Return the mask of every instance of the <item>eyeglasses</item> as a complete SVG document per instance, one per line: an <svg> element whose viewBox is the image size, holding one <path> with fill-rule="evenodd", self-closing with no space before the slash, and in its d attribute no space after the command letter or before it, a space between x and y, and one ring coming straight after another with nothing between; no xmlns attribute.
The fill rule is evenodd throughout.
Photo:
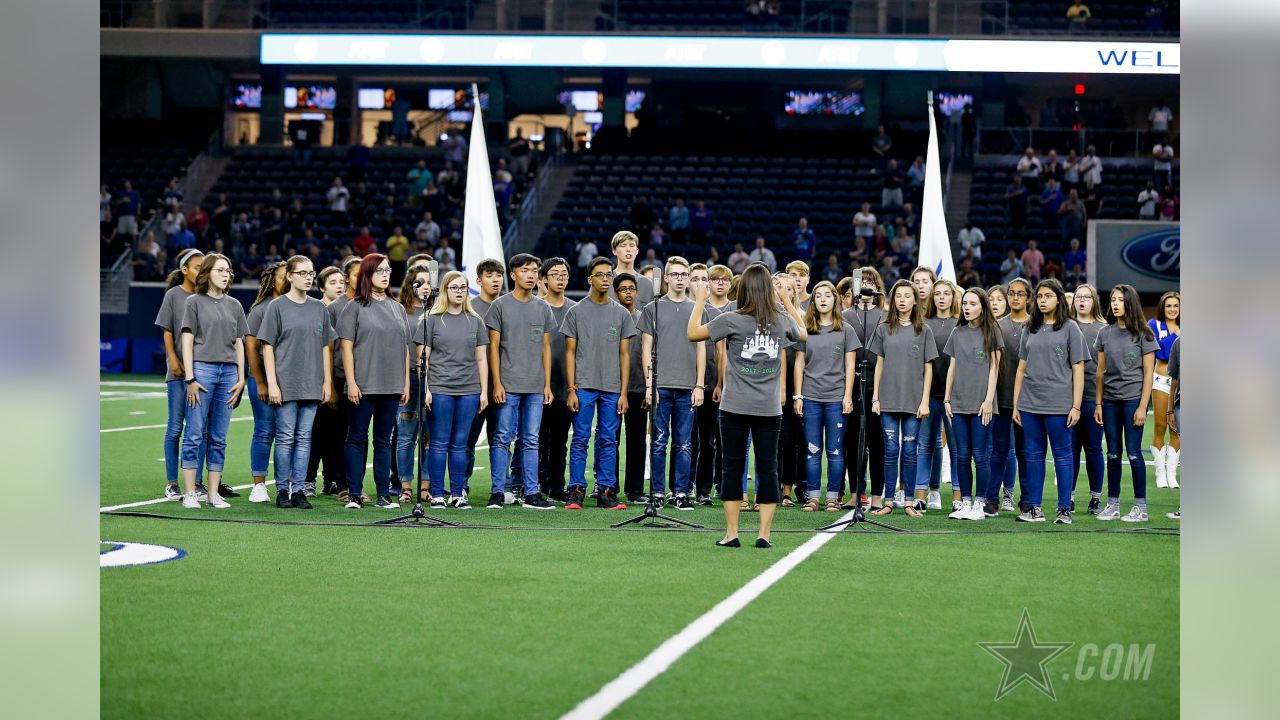
<svg viewBox="0 0 1280 720"><path fill-rule="evenodd" d="M728 278L715 278L708 281L714 283L729 283L732 281Z"/></svg>
<svg viewBox="0 0 1280 720"><path fill-rule="evenodd" d="M1022 291L1011 291L1008 293L1010 298L1025 298L1029 297L1029 293Z"/></svg>
<svg viewBox="0 0 1280 720"><path fill-rule="evenodd" d="M625 293L629 294L634 293L638 290L635 286L629 286L627 287L621 287L616 289L616 292L620 294Z"/></svg>
<svg viewBox="0 0 1280 720"><path fill-rule="evenodd" d="M680 273L666 273L666 277L673 279L687 279L690 277L690 273L686 272Z"/></svg>
<svg viewBox="0 0 1280 720"><path fill-rule="evenodd" d="M374 270L374 274L385 274L389 275L391 273L391 269L388 267L380 267Z"/></svg>
<svg viewBox="0 0 1280 720"><path fill-rule="evenodd" d="M598 278L605 279L611 279L615 276L613 272L609 271L610 272L600 272L594 273L588 276L589 279L594 279Z"/></svg>
<svg viewBox="0 0 1280 720"><path fill-rule="evenodd" d="M553 273L548 273L546 277L549 279L567 280L569 276L567 273L559 272L561 273L551 272Z"/></svg>
<svg viewBox="0 0 1280 720"><path fill-rule="evenodd" d="M468 289L468 285L457 285L448 287L449 292L463 292Z"/></svg>
<svg viewBox="0 0 1280 720"><path fill-rule="evenodd" d="M300 276L306 278L312 279L316 277L317 273L313 271L307 272L293 272L292 274Z"/></svg>
<svg viewBox="0 0 1280 720"><path fill-rule="evenodd" d="M1049 293L1047 294L1037 294L1036 299L1039 300L1048 300L1057 298L1056 294Z"/></svg>

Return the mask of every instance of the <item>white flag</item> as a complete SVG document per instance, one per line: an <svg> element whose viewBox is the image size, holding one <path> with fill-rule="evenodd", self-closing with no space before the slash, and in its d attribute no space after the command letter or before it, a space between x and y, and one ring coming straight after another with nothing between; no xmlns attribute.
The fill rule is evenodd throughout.
<svg viewBox="0 0 1280 720"><path fill-rule="evenodd" d="M931 103L928 109L929 133L927 152L923 203L920 228L918 265L933 269L939 278L954 282L956 278L944 208L939 154L933 109Z"/></svg>
<svg viewBox="0 0 1280 720"><path fill-rule="evenodd" d="M504 286L505 282L505 261L487 149L478 89L473 84L472 91L474 112L469 147L464 213L461 269L471 285L471 295L478 295L476 266L487 257L495 259L504 264Z"/></svg>

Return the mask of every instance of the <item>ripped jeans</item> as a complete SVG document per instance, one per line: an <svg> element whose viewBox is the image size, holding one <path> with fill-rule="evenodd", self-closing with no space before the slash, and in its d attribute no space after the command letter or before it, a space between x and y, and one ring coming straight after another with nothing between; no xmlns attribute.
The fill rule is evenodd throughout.
<svg viewBox="0 0 1280 720"><path fill-rule="evenodd" d="M844 456L843 449L845 418L841 401L827 402L804 399L803 404L803 423L806 448L806 482L808 497L820 497L822 474L822 461L824 450L827 458L827 497L837 497L842 489L844 474Z"/></svg>
<svg viewBox="0 0 1280 720"><path fill-rule="evenodd" d="M908 499L913 498L916 487L917 451L917 438L920 422L914 413L883 412L879 415L884 439L884 463L885 473L884 496L892 498L898 481L900 469L905 495Z"/></svg>

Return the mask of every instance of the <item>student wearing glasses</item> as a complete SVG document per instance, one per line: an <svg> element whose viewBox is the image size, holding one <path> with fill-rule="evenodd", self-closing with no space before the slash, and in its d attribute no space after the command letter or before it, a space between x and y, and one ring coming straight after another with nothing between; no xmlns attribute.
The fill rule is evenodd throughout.
<svg viewBox="0 0 1280 720"><path fill-rule="evenodd" d="M616 476L624 479L624 490L627 503L644 503L648 500L644 492L644 484L647 448L648 412L645 390L645 381L642 358L642 344L633 338L629 346L629 374L626 390L627 408L623 415L626 436L625 453L619 451ZM636 305L638 288L635 277L629 274L618 274L615 269L612 281L612 291L618 302L631 316L633 323L638 323L640 314ZM625 476L621 471L625 468Z"/></svg>
<svg viewBox="0 0 1280 720"><path fill-rule="evenodd" d="M402 306L388 295L391 272L390 262L384 254L370 253L360 263L355 295L343 310L338 322L338 334L341 339L347 398L352 405L345 450L350 496L346 505L347 509L359 509L366 463L370 423L373 428L373 472L377 498L374 504L381 509L395 509L400 505L392 495L391 466L394 433L398 408L407 402L409 393L409 333L407 316Z"/></svg>
<svg viewBox="0 0 1280 720"><path fill-rule="evenodd" d="M725 343L721 341L707 347L704 386L712 391L704 394L703 404L695 411L698 445L694 467L696 504L704 506L712 506L711 495L713 488L718 488L722 479L722 451L720 446L718 429L720 401L723 390L723 378ZM733 276L732 272L726 265L714 265L705 270L709 293L704 312L703 324L708 324L721 314L733 311L733 306L727 296ZM696 276L697 271L691 270Z"/></svg>
<svg viewBox="0 0 1280 720"><path fill-rule="evenodd" d="M548 330L551 342L551 384L553 401L543 409L543 417L539 432L539 462L538 467L539 487L542 493L553 501L565 502L566 463L570 428L573 421L572 413L567 403L569 384L566 369L566 338L560 330L568 313L576 303L564 296L570 277L569 263L562 257L553 257L543 262L539 269L539 277L542 290L541 297L551 308L554 326Z"/></svg>
<svg viewBox="0 0 1280 720"><path fill-rule="evenodd" d="M1004 343L997 387L998 414L993 420L992 474L1003 479L999 511L1010 512L1014 510L1012 491L1015 470L1019 483L1019 512L1025 512L1028 507L1026 503L1027 460L1023 425L1014 422L1014 379L1017 373L1019 349L1030 317L1026 308L1031 291L1030 282L1016 277L1007 287L997 286L988 291ZM1001 307L1007 311L1002 316L998 311ZM987 498L988 502L995 502L994 498Z"/></svg>
<svg viewBox="0 0 1280 720"><path fill-rule="evenodd" d="M249 372L247 389L253 415L253 432L250 450L250 461L253 484L249 499L253 503L270 502L265 483L276 429L275 408L268 400L268 385L263 366L263 349L257 335L269 302L280 296L287 288L284 263L274 263L264 268L257 297L247 313L246 358ZM288 498L283 506L277 497L277 506L288 507Z"/></svg>
<svg viewBox="0 0 1280 720"><path fill-rule="evenodd" d="M399 503L411 503L413 499L413 485L415 464L421 477L426 478L425 448L420 433L422 426L422 390L419 386L419 364L418 353L411 352L408 378L410 390L408 401L398 409L396 437L395 469L400 483ZM419 327L419 320L426 315L426 303L432 292L430 271L426 260L410 264L402 283L397 300L405 310L409 328L414 329ZM421 487L419 499L423 502L431 502L432 498L428 487ZM411 342L422 342L419 333ZM422 456L420 464L414 462L420 454Z"/></svg>

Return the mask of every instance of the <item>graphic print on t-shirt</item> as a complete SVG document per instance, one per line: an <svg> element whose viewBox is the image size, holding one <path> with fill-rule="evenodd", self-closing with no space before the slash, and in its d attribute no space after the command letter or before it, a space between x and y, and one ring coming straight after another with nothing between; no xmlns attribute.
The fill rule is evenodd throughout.
<svg viewBox="0 0 1280 720"><path fill-rule="evenodd" d="M544 333L544 325L532 325L530 328L530 341L536 343L540 343Z"/></svg>
<svg viewBox="0 0 1280 720"><path fill-rule="evenodd" d="M742 349L740 354L742 358L750 360L759 354L763 354L770 360L777 359L779 352L779 342L761 329L757 329L754 335L743 343Z"/></svg>

